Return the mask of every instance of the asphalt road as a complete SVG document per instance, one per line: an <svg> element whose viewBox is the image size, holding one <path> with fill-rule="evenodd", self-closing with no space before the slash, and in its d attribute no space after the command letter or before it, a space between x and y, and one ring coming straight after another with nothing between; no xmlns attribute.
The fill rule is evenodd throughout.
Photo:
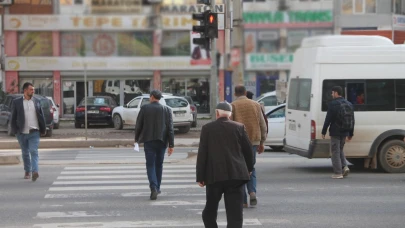
<svg viewBox="0 0 405 228"><path fill-rule="evenodd" d="M100 157L106 156L106 150L94 150L51 151L45 156L43 152L40 158L54 161L54 165L40 165L40 177L37 182L22 179L23 175L22 166L0 166L0 227L103 227L202 227L201 214L205 201L205 190L195 184L195 160L191 159L176 163L165 163L162 192L157 201L150 201L146 174L144 164L100 164L102 160L87 160L84 164L72 165L72 160L83 160L85 153ZM352 170L348 178L341 180L332 180L330 160L311 160L283 153L266 153L258 156L257 170L258 182L258 206L244 210L245 227L320 228L335 228L348 227L359 228L388 227L403 227L405 223L405 174L387 174L356 170ZM226 220L223 202L221 202L218 220L223 228ZM127 148L114 152L117 156L131 153ZM186 151L179 151L176 160L186 157ZM63 161L58 155L67 157Z"/></svg>

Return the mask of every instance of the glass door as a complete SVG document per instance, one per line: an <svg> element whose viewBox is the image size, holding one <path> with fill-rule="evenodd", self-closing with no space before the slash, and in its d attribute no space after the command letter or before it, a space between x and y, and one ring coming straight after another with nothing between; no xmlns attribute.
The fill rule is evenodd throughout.
<svg viewBox="0 0 405 228"><path fill-rule="evenodd" d="M63 81L63 90L62 94L63 104L62 108L63 110L63 116L68 117L73 117L76 108L84 97L85 91L84 86L84 82L68 81ZM89 83L87 81L87 95L89 95L89 86L88 88Z"/></svg>

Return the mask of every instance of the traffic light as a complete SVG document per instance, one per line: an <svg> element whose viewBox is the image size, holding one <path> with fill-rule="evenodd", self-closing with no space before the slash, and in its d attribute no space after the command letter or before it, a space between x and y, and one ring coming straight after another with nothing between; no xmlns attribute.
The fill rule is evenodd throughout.
<svg viewBox="0 0 405 228"><path fill-rule="evenodd" d="M207 36L212 39L213 38L218 38L218 14L216 13L209 12L206 19L207 19L206 27Z"/></svg>
<svg viewBox="0 0 405 228"><path fill-rule="evenodd" d="M193 40L193 44L198 45L207 50L207 52L210 48L210 40L208 36L207 38L207 22L208 14L211 12L208 10L202 13L192 14L192 19L200 22L200 25L198 26L192 26L192 31L200 34L200 38L194 38Z"/></svg>

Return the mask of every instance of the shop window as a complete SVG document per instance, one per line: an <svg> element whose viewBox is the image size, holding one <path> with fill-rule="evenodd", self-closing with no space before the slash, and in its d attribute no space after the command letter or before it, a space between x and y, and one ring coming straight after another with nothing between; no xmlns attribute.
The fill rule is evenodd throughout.
<svg viewBox="0 0 405 228"><path fill-rule="evenodd" d="M197 108L197 113L209 113L209 83L207 78L203 77L201 78L183 78L179 79L175 78L162 78L162 91L165 93L169 93L178 96L190 96Z"/></svg>
<svg viewBox="0 0 405 228"><path fill-rule="evenodd" d="M33 93L45 96L53 97L54 93L53 81L52 77L48 78L44 78L26 79L24 78L20 79L19 88L20 86L20 92L23 93L23 89L22 88L24 84L24 83L28 82L33 84L34 86L35 92Z"/></svg>
<svg viewBox="0 0 405 228"><path fill-rule="evenodd" d="M372 13L376 13L376 0L342 0L342 8L341 10L342 14L361 14Z"/></svg>
<svg viewBox="0 0 405 228"><path fill-rule="evenodd" d="M268 31L258 31L260 32L252 31L247 31L244 33L245 45L245 52L248 53L254 53L258 52L263 53L270 53L279 52L280 43L280 39L279 32L276 30L272 30Z"/></svg>
<svg viewBox="0 0 405 228"><path fill-rule="evenodd" d="M137 80L125 80L124 85L124 89L123 87L124 93L124 104L128 103L130 101L134 98L140 95L145 94L149 94L150 92L150 86L151 80L149 79L139 79Z"/></svg>
<svg viewBox="0 0 405 228"><path fill-rule="evenodd" d="M161 51L161 55L164 56L191 56L191 52L190 31L176 31L172 32L166 31L167 32L163 32L162 38Z"/></svg>
<svg viewBox="0 0 405 228"><path fill-rule="evenodd" d="M122 32L118 33L108 32L61 32L61 56L102 56L100 57L108 56L153 56L153 37L152 32Z"/></svg>
<svg viewBox="0 0 405 228"><path fill-rule="evenodd" d="M18 35L18 55L21 56L25 56L29 57L34 56L53 56L52 33L53 32L19 32Z"/></svg>

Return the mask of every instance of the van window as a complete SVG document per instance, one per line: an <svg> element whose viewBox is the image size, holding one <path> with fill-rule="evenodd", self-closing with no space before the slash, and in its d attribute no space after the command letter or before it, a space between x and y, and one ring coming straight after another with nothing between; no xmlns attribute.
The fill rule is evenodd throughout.
<svg viewBox="0 0 405 228"><path fill-rule="evenodd" d="M312 80L310 79L291 79L289 87L288 98L288 108L290 109L304 111L309 111L310 109L311 94Z"/></svg>
<svg viewBox="0 0 405 228"><path fill-rule="evenodd" d="M405 110L405 80L403 79L399 80L396 80L395 90L396 94L396 109L398 110Z"/></svg>
<svg viewBox="0 0 405 228"><path fill-rule="evenodd" d="M395 89L401 86L401 80L385 79L374 79L370 80L325 80L323 83L323 92L322 111L327 111L327 105L332 99L331 94L331 90L333 86L341 86L344 91L343 97L345 97L348 101L352 103L354 107L354 111L395 111L396 107L396 100ZM395 85L396 83L400 84L396 87ZM398 106L398 100L397 103Z"/></svg>

